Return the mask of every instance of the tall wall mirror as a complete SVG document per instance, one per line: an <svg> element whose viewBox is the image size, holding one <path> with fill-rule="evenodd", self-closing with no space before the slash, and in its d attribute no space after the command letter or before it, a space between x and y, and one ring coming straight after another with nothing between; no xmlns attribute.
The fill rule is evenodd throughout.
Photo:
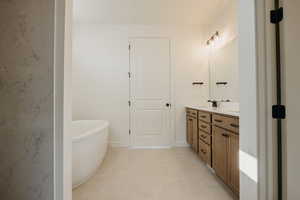
<svg viewBox="0 0 300 200"><path fill-rule="evenodd" d="M210 78L210 99L213 100L222 101L239 102L239 77L238 54L238 40L239 39L235 38L219 46L217 45L209 45L209 50L210 52L208 60L209 60Z"/></svg>

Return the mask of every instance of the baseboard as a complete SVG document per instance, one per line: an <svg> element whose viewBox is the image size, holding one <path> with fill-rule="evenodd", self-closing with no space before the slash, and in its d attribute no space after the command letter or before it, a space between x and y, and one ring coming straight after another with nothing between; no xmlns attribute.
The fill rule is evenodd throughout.
<svg viewBox="0 0 300 200"><path fill-rule="evenodd" d="M128 144L124 144L119 142L111 142L109 143L110 147L115 148L117 148L120 147L118 148L123 147L121 148L129 147L129 145Z"/></svg>
<svg viewBox="0 0 300 200"><path fill-rule="evenodd" d="M173 147L171 146L136 146L132 147L128 147L131 149L169 149Z"/></svg>
<svg viewBox="0 0 300 200"><path fill-rule="evenodd" d="M119 142L110 142L109 145L110 147L115 148L121 147L125 148L126 147L132 149L169 149L173 147L190 147L190 145L184 141L177 141L174 145L166 146L137 146L131 147L130 145Z"/></svg>
<svg viewBox="0 0 300 200"><path fill-rule="evenodd" d="M190 144L186 143L188 142L182 141L176 141L175 145L173 146L176 147L190 147Z"/></svg>

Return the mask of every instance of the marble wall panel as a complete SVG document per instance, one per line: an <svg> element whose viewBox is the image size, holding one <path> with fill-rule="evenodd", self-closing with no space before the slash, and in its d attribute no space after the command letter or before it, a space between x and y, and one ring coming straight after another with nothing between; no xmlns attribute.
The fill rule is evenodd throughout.
<svg viewBox="0 0 300 200"><path fill-rule="evenodd" d="M54 0L0 0L0 199L7 200L53 200L53 195L53 104L53 38Z"/></svg>

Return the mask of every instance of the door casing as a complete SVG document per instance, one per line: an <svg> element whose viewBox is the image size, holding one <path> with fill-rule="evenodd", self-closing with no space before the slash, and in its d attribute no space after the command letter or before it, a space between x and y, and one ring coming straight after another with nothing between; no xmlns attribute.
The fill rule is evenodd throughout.
<svg viewBox="0 0 300 200"><path fill-rule="evenodd" d="M273 123L269 116L272 103L272 70L274 58L274 53L266 50L272 46L274 30L268 23L268 18L269 10L273 9L272 0L256 0L252 3L256 5L254 10L256 17L256 36L257 50L257 65L258 70L257 75L258 87L257 91L260 107L257 118L261 121L257 134L258 136L258 154L259 176L258 200L272 200L277 199L271 195L274 193L274 185L273 174L274 170L272 167L274 160L272 152L273 150ZM62 137L62 141L56 144L55 149L56 153L54 157L55 162L53 164L55 177L59 177L63 176L64 178L55 180L55 200L72 200L72 186L63 188L65 179L70 178L64 173L70 170L68 163L72 160L67 157L63 161L60 156L68 151L72 151L66 146L66 138L63 137L64 131L57 131L55 140ZM172 69L172 61L171 64L171 101L172 105L171 112L171 133L173 136L173 144L175 144L175 136L174 93L174 83L173 78L174 72ZM57 21L55 25L56 27L59 22L70 28L70 22L65 21L66 17L56 6L55 10L59 12L54 13ZM56 86L54 90L56 91L63 87L67 83L64 83L64 76L71 76L66 74L63 76L57 76L55 80ZM67 5L66 10L69 14L72 13L72 0L61 0L60 3ZM65 106L61 101L64 98L62 93L57 93L56 96L57 100L54 104L61 104L56 106L61 106L63 111ZM56 30L57 34L63 34L67 38L72 37L68 34L65 34L65 30L58 28ZM55 112L55 118L60 120L63 112ZM55 48L54 53L59 54L62 49ZM64 64L63 68L67 70L70 66ZM64 47L66 52L71 50L67 47ZM62 62L63 57L58 59ZM61 68L56 68L59 70L64 70ZM64 195L64 193L71 194L69 195ZM59 130L63 127L57 127Z"/></svg>

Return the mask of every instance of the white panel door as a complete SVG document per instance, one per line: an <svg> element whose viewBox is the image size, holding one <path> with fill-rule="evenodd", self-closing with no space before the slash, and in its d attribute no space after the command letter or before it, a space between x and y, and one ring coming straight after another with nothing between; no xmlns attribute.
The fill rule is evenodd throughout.
<svg viewBox="0 0 300 200"><path fill-rule="evenodd" d="M170 41L167 39L134 39L130 41L131 50L130 50L131 92L130 90L131 96L131 145L134 147L158 147L169 146L171 141L170 132L170 106L167 105L170 104Z"/></svg>

